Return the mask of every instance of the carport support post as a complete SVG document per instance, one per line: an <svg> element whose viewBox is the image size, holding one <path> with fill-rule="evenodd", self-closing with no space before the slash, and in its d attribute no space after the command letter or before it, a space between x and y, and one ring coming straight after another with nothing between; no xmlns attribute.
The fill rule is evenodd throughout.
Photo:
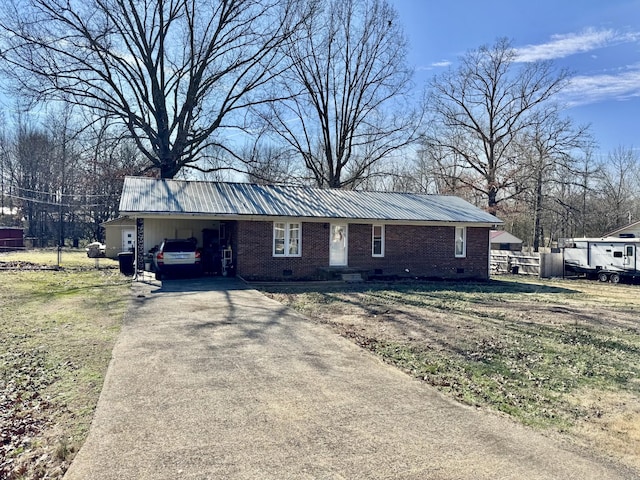
<svg viewBox="0 0 640 480"><path fill-rule="evenodd" d="M141 265L144 269L144 218L136 218L136 231L135 254L135 268L136 274L139 269Z"/></svg>

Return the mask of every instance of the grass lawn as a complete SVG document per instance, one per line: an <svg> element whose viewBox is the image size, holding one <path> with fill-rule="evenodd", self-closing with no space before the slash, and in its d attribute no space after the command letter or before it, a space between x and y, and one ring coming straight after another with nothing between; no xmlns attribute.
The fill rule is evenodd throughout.
<svg viewBox="0 0 640 480"><path fill-rule="evenodd" d="M541 281L520 276L504 276L486 283L412 282L264 287L265 293L323 324L413 376L466 404L492 410L535 428L561 432L585 448L592 448L640 469L640 286L607 284L578 280ZM87 434L114 343L126 309L131 279L121 275L114 260L87 258L84 251L63 251L60 260L56 251L34 251L0 256L0 479L61 478ZM57 267L46 270L33 267Z"/></svg>
<svg viewBox="0 0 640 480"><path fill-rule="evenodd" d="M486 283L435 282L343 285L336 287L268 287L265 293L326 325L411 375L466 404L491 409L532 427L569 433L574 441L612 456L640 469L640 286L604 284L585 280L542 281L521 276L504 276Z"/></svg>
<svg viewBox="0 0 640 480"><path fill-rule="evenodd" d="M114 342L120 328L127 305L130 279L120 274L116 262L108 259L89 259L82 250L63 250L60 263L56 251L44 250L0 255L0 414L0 479L61 478L72 458L85 439L101 389ZM60 269L39 269L35 267L55 267Z"/></svg>

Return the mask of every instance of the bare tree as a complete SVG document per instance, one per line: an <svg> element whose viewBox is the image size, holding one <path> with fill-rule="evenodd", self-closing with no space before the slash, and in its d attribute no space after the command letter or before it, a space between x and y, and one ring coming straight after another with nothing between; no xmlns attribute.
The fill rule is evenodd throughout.
<svg viewBox="0 0 640 480"><path fill-rule="evenodd" d="M65 246L65 238L72 237L76 246L79 238L79 230L77 226L77 219L76 196L79 192L79 183L81 163L80 147L78 137L81 129L74 121L73 109L68 107L55 112L51 112L43 122L53 145L53 149L49 154L49 160L54 166L53 175L51 181L56 193L57 209L57 245Z"/></svg>
<svg viewBox="0 0 640 480"><path fill-rule="evenodd" d="M577 162L576 156L579 152L588 150L591 145L591 140L587 126L576 127L570 118L561 118L556 107L552 107L539 116L539 120L523 131L517 147L518 156L523 169L523 185L526 189L530 202L533 221L532 236L533 240L532 245L534 252L538 252L541 245L544 240L543 229L543 215L553 209L548 200L554 195L552 186L559 183L566 183L579 176L576 166Z"/></svg>
<svg viewBox="0 0 640 480"><path fill-rule="evenodd" d="M594 186L600 174L600 167L594 159L592 150L588 150L580 162L580 166L575 177L576 181L562 184L562 194L555 197L557 202L568 207L567 209L577 213L574 217L563 222L560 237L566 238L579 235L583 237L594 235L602 235L603 231L597 226L600 215L598 209L594 209L593 199L595 190Z"/></svg>
<svg viewBox="0 0 640 480"><path fill-rule="evenodd" d="M445 195L456 195L471 201L475 193L469 185L473 185L474 177L468 171L464 157L439 144L433 142L433 137L427 135L422 138L422 144L414 163L414 175L418 178L426 177L431 179L433 186L433 191L425 191L425 193L435 193Z"/></svg>
<svg viewBox="0 0 640 480"><path fill-rule="evenodd" d="M519 180L520 168L513 146L514 141L522 131L537 122L535 113L558 93L568 81L568 74L564 71L555 73L550 62L525 63L518 69L517 54L507 39L500 39L491 47L483 46L466 54L456 69L451 69L432 80L428 107L432 115L432 125L439 126L427 141L464 161L465 175L460 177L460 181L482 194L486 199L488 211L495 214L499 203L519 192L513 188Z"/></svg>
<svg viewBox="0 0 640 480"><path fill-rule="evenodd" d="M288 51L291 68L282 75L278 87L287 100L272 104L268 112L262 112L262 118L293 150L303 161L318 187L327 188L354 188L364 178L373 173L373 167L386 157L411 141L415 128L411 111L406 102L412 72L405 65L406 42L395 11L386 0L330 0L323 3L324 9L304 22L301 37Z"/></svg>
<svg viewBox="0 0 640 480"><path fill-rule="evenodd" d="M578 156L573 164L569 165L559 164L554 191L548 195L549 217L550 235L558 239L579 236L602 236L600 212L595 199L595 191L594 186L600 170L593 160L591 150L587 149L582 156Z"/></svg>
<svg viewBox="0 0 640 480"><path fill-rule="evenodd" d="M623 226L634 218L640 210L638 203L640 199L640 160L637 154L633 149L621 146L609 153L606 163L601 164L601 174L597 188L601 217L606 220L605 231L611 230Z"/></svg>
<svg viewBox="0 0 640 480"><path fill-rule="evenodd" d="M5 124L3 120L0 130L0 224L5 225L13 224L16 220L14 215L13 202L10 193L10 186L11 184L9 175L10 171L10 160L8 140L6 136Z"/></svg>
<svg viewBox="0 0 640 480"><path fill-rule="evenodd" d="M301 13L302 0L214 0L205 2L194 0L7 0L0 22L2 56L6 69L21 90L35 99L58 99L95 109L101 116L117 120L124 125L140 150L162 177L172 178L184 167L198 168L197 161L201 152L211 144L229 148L217 134L226 128L241 125L242 116L234 114L266 99L253 95L278 73L281 48L294 32Z"/></svg>
<svg viewBox="0 0 640 480"><path fill-rule="evenodd" d="M24 122L22 115L17 117L15 129L10 135L11 141L6 152L4 187L12 204L18 209L27 229L27 235L34 238L42 246L53 244L63 246L68 238L79 239L81 235L80 220L78 210L81 204L77 199L81 193L82 165L78 135L80 130L73 120L70 108L57 111L50 111L42 120L43 127Z"/></svg>
<svg viewBox="0 0 640 480"><path fill-rule="evenodd" d="M247 145L242 152L243 160L247 167L247 176L249 181L253 183L264 184L282 184L301 183L301 176L298 172L293 158L287 150L268 143L262 143L259 138L254 142Z"/></svg>
<svg viewBox="0 0 640 480"><path fill-rule="evenodd" d="M42 129L21 122L13 135L10 156L8 163L8 175L10 186L10 197L15 203L24 219L27 237L32 237L42 246L46 246L56 238L56 231L53 222L58 211L59 199L55 181L56 168L52 159L52 153L55 149L53 139Z"/></svg>
<svg viewBox="0 0 640 480"><path fill-rule="evenodd" d="M134 142L129 139L123 139L121 130L109 124L107 120L95 122L82 132L83 156L83 162L80 169L81 175L77 182L77 188L81 202L78 211L82 218L83 232L83 238L104 241L104 230L101 223L117 218L120 198L125 175L141 175L145 168L145 161Z"/></svg>

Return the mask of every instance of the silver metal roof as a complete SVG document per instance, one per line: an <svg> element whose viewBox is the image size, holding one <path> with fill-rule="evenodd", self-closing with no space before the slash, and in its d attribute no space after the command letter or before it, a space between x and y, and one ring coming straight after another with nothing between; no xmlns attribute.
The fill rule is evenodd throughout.
<svg viewBox="0 0 640 480"><path fill-rule="evenodd" d="M126 177L119 208L121 215L143 216L148 215L199 215L235 217L251 216L315 218L336 219L356 219L380 221L441 222L462 222L492 224L502 224L501 220L457 197L390 192L370 192L346 190L325 190L316 188L238 183L170 180L141 177Z"/></svg>

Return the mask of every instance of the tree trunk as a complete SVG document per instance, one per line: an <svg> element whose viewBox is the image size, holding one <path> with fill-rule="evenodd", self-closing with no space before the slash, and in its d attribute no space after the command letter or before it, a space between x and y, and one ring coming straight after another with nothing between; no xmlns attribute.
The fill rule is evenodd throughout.
<svg viewBox="0 0 640 480"><path fill-rule="evenodd" d="M533 251L538 253L541 239L541 225L542 203L542 174L541 170L539 170L536 177L535 195L534 204L534 226L533 230L534 234L533 243Z"/></svg>
<svg viewBox="0 0 640 480"><path fill-rule="evenodd" d="M497 189L493 188L490 188L488 194L488 207L487 209L490 214L495 215L497 214L498 205L497 196Z"/></svg>
<svg viewBox="0 0 640 480"><path fill-rule="evenodd" d="M160 177L164 179L173 179L177 175L181 168L180 163L176 160L169 159L161 162L160 171Z"/></svg>

